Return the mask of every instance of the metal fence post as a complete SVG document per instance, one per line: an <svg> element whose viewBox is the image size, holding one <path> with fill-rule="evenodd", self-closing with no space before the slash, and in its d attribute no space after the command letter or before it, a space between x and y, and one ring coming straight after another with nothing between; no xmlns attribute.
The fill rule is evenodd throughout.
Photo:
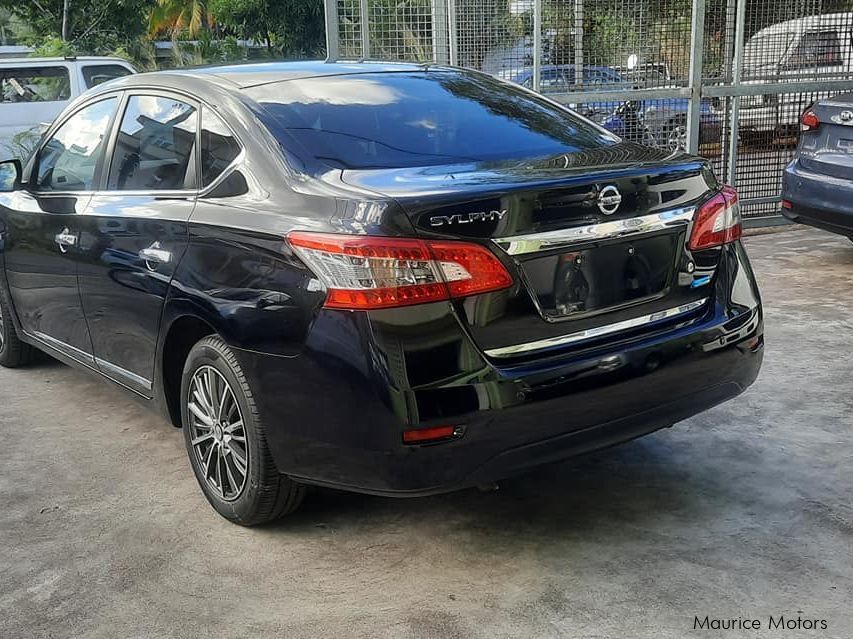
<svg viewBox="0 0 853 639"><path fill-rule="evenodd" d="M737 174L738 124L741 96L737 94L733 97L730 111L728 160L726 181L731 185L735 185ZM733 68L733 83L736 87L740 85L742 78L745 28L746 0L738 0L736 14Z"/></svg>
<svg viewBox="0 0 853 639"><path fill-rule="evenodd" d="M703 69L704 49L705 0L693 0L692 5L691 36L691 54L688 84L690 91L687 118L687 151L694 154L698 153L699 145L699 133L702 93L701 89Z"/></svg>
<svg viewBox="0 0 853 639"><path fill-rule="evenodd" d="M326 60L332 62L339 60L339 28L338 21L337 0L324 0L326 40Z"/></svg>
<svg viewBox="0 0 853 639"><path fill-rule="evenodd" d="M534 0L533 9L533 76L532 87L534 91L540 91L541 75L542 45L542 0Z"/></svg>
<svg viewBox="0 0 853 639"><path fill-rule="evenodd" d="M454 66L458 66L458 48L457 15L455 0L447 0L449 39L448 37L450 64Z"/></svg>
<svg viewBox="0 0 853 639"><path fill-rule="evenodd" d="M433 61L438 64L449 64L448 20L446 0L432 0L431 5Z"/></svg>
<svg viewBox="0 0 853 639"><path fill-rule="evenodd" d="M360 0L360 24L362 52L362 59L370 59L370 28L369 19L368 0Z"/></svg>
<svg viewBox="0 0 853 639"><path fill-rule="evenodd" d="M584 0L575 0L574 5L574 44L575 86L583 86L584 80L583 67L584 63L583 38Z"/></svg>

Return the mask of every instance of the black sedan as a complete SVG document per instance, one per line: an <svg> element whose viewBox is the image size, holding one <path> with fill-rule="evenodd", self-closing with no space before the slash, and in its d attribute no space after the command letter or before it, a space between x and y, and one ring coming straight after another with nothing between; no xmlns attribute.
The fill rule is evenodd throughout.
<svg viewBox="0 0 853 639"><path fill-rule="evenodd" d="M184 433L191 466L207 499L222 516L246 526L268 521L296 508L308 483L392 496L425 495L494 481L531 467L642 436L736 396L754 381L762 362L763 324L759 294L743 247L737 195L699 158L636 146L531 92L478 73L443 67L370 63L270 63L135 75L104 85L76 100L53 124L27 166L2 163L0 203L0 363L11 368L29 361L33 347L100 375L165 413Z"/></svg>

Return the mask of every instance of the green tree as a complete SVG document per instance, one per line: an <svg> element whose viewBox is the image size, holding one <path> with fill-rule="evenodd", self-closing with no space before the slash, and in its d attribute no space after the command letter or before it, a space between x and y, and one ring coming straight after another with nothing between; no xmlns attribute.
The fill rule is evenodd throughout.
<svg viewBox="0 0 853 639"><path fill-rule="evenodd" d="M149 23L149 31L152 36L165 32L169 34L175 42L179 36L184 34L191 38L197 37L202 31L207 29L213 22L213 17L204 0L157 0L155 5L150 14Z"/></svg>
<svg viewBox="0 0 853 639"><path fill-rule="evenodd" d="M322 52L325 45L324 17L322 0L210 0L209 5L220 29L224 32L239 38L264 44L271 52L287 57L307 57L316 56Z"/></svg>
<svg viewBox="0 0 853 639"><path fill-rule="evenodd" d="M67 41L76 52L100 55L108 54L118 49L132 50L139 45L139 40L147 32L147 20L156 0L70 0L68 7ZM53 38L61 38L64 0L0 0L0 10L4 10L27 26L32 34L27 38L28 44L43 45Z"/></svg>

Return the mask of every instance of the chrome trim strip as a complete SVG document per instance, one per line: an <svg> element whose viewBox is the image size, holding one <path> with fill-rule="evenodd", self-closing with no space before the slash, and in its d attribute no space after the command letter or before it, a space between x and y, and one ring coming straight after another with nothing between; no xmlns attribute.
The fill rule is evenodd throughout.
<svg viewBox="0 0 853 639"><path fill-rule="evenodd" d="M511 255L520 255L571 246L578 243L623 237L654 232L681 225L688 225L693 218L695 207L684 207L646 216L608 221L596 224L563 229L547 232L513 236L493 239L494 243Z"/></svg>
<svg viewBox="0 0 853 639"><path fill-rule="evenodd" d="M79 362L86 364L91 367L94 367L94 359L92 355L84 351L40 331L32 331L29 335L39 341L43 344Z"/></svg>
<svg viewBox="0 0 853 639"><path fill-rule="evenodd" d="M561 336L515 345L485 350L486 355L497 358L510 357L574 343L642 326L677 317L698 309L710 299L706 297L686 304L638 317Z"/></svg>
<svg viewBox="0 0 853 639"><path fill-rule="evenodd" d="M147 390L151 390L152 386L152 382L138 375L100 358L95 357L94 360L97 365L105 373L117 375L134 384Z"/></svg>

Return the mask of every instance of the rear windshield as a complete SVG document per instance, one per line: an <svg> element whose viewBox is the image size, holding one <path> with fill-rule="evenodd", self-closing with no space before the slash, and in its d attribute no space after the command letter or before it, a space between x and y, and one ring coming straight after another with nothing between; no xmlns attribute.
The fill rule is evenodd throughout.
<svg viewBox="0 0 853 639"><path fill-rule="evenodd" d="M619 139L581 118L521 90L487 77L449 71L401 72L311 78L273 83L248 89L247 94L260 103L273 118L270 127L286 149L304 159L314 159L339 168L361 169L405 167L557 155L615 144Z"/></svg>

